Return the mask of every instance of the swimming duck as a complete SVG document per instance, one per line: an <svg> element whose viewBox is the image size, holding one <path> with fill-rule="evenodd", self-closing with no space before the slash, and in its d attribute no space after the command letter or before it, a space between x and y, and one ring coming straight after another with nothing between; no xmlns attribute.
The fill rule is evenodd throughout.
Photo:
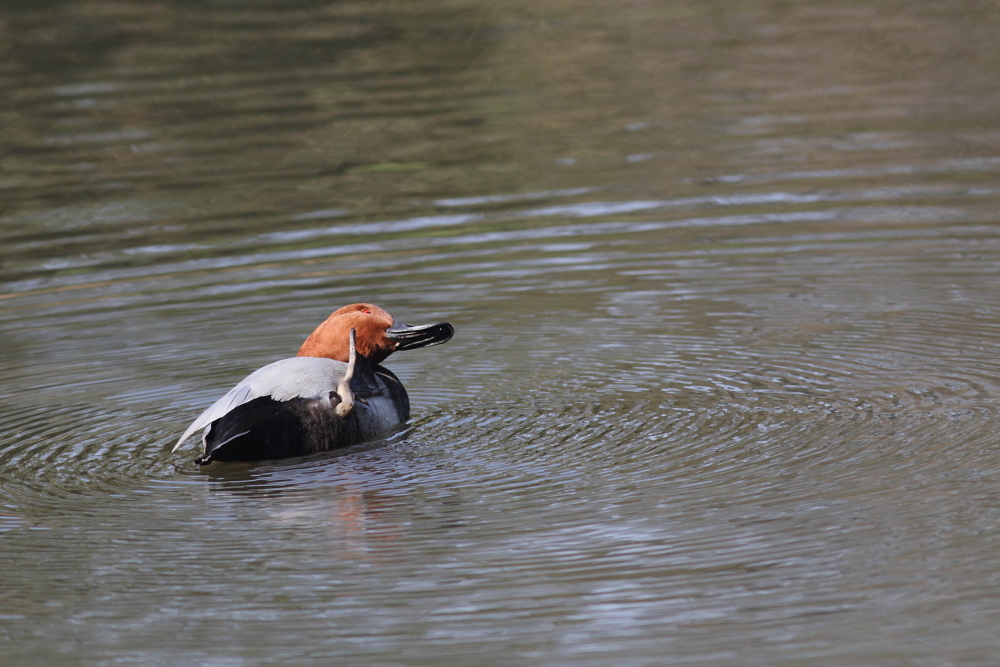
<svg viewBox="0 0 1000 667"><path fill-rule="evenodd" d="M296 356L269 364L252 373L201 414L180 437L172 452L198 430L203 429L204 454L195 461L201 466L216 461L250 461L294 457L346 447L374 438L409 418L409 400L403 385L393 373L379 365L393 352L442 344L452 337L455 329L446 322L417 326L404 325L374 304L356 303L337 309L308 336Z"/></svg>

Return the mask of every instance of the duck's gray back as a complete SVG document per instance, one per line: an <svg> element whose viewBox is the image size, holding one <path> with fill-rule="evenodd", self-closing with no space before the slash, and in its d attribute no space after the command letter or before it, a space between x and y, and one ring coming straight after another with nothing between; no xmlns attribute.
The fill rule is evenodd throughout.
<svg viewBox="0 0 1000 667"><path fill-rule="evenodd" d="M262 367L245 378L200 415L186 430L174 447L173 452L191 435L225 415L236 407L260 397L268 396L281 402L297 398L323 399L336 390L347 369L347 363L324 358L308 357L295 357L281 360Z"/></svg>

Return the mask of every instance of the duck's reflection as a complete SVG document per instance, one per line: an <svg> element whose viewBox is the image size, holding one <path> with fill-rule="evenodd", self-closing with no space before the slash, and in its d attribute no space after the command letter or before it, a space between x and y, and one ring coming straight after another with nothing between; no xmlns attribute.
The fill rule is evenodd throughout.
<svg viewBox="0 0 1000 667"><path fill-rule="evenodd" d="M311 531L328 539L336 557L370 559L385 558L402 551L399 540L405 536L412 512L413 476L400 469L402 458L385 449L374 453L370 448L359 457L356 451L349 454L272 462L213 464L202 469L212 483L213 500L219 500L236 518L268 522L274 531L294 530L299 538L303 532Z"/></svg>

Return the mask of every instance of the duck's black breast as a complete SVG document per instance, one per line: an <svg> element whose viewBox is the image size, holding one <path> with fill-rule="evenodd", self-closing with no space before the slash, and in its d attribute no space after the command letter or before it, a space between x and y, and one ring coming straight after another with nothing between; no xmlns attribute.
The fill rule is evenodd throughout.
<svg viewBox="0 0 1000 667"><path fill-rule="evenodd" d="M409 420L410 412L410 405L407 392L399 379L389 370L379 365L372 366L372 375L376 378L381 390L397 409L401 421Z"/></svg>

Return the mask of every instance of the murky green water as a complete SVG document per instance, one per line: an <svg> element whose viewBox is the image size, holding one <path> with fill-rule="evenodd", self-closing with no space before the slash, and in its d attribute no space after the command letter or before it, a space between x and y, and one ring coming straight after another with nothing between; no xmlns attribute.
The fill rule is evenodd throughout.
<svg viewBox="0 0 1000 667"><path fill-rule="evenodd" d="M1000 651L1000 445L1000 362L1000 4L984 2L634 2L115 2L56 1L0 9L0 634L4 665L892 665L993 664ZM348 455L196 470L194 444L170 456L173 440L204 407L254 368L293 354L311 329L340 304L372 300L406 321L451 320L458 333L446 346L395 355L388 363L410 390L414 419L405 431Z"/></svg>

